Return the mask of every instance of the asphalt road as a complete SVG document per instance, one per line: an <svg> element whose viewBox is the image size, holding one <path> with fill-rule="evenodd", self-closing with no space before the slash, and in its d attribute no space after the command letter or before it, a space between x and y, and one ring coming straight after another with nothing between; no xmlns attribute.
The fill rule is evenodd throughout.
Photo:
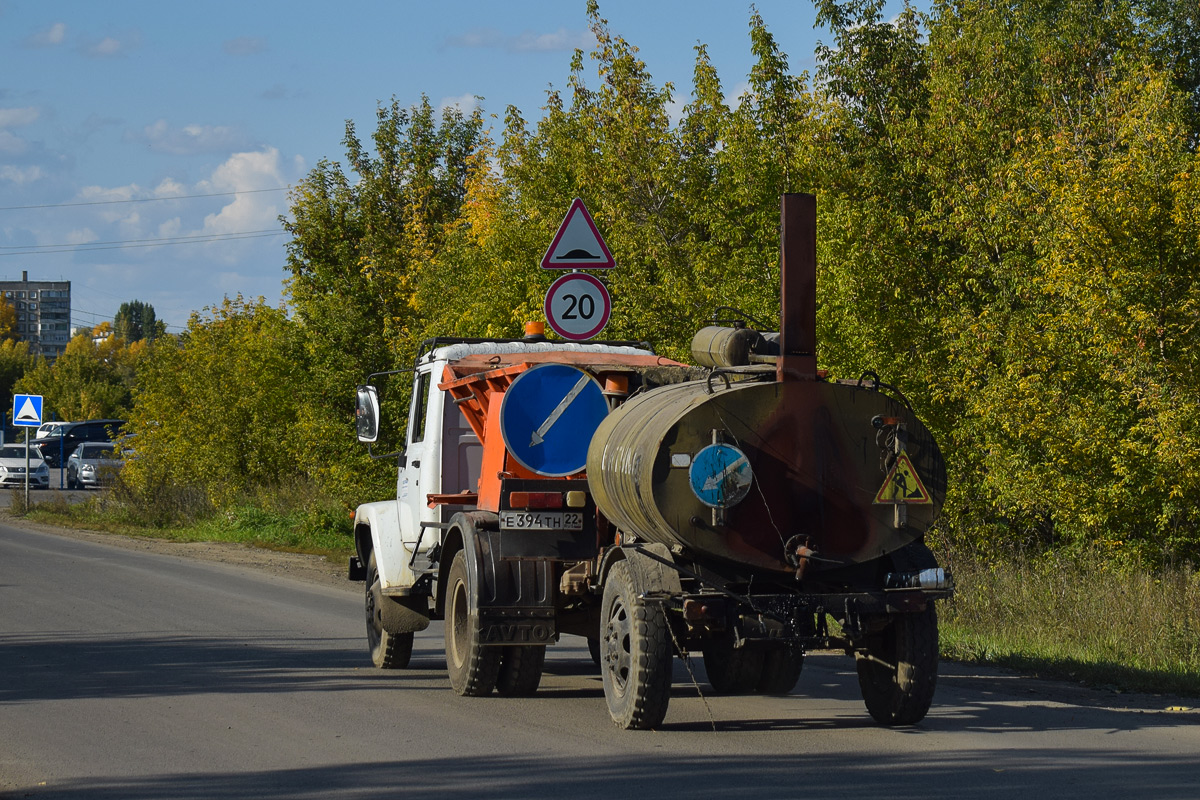
<svg viewBox="0 0 1200 800"><path fill-rule="evenodd" d="M447 687L439 625L418 636L411 670L388 672L371 669L365 650L359 585L326 586L248 568L147 552L0 526L0 798L70 798L77 800L442 797L530 798L739 797L1009 798L1018 796L1195 798L1200 795L1200 714L1166 710L1176 699L1095 692L945 663L932 711L921 725L906 729L880 729L864 713L849 658L812 654L796 693L786 698L703 696L680 661L664 727L654 732L620 732L609 721L599 680L581 639L569 637L551 653L539 695L530 699L458 698Z"/></svg>

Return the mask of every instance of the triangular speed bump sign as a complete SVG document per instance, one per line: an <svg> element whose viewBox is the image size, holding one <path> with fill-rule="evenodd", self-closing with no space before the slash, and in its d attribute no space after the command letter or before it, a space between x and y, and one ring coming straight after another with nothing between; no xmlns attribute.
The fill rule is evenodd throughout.
<svg viewBox="0 0 1200 800"><path fill-rule="evenodd" d="M545 269L607 269L615 266L614 259L580 198L575 198L541 262L541 267Z"/></svg>
<svg viewBox="0 0 1200 800"><path fill-rule="evenodd" d="M37 427L41 424L43 397L38 395L19 395L14 395L14 403L13 424L17 426Z"/></svg>

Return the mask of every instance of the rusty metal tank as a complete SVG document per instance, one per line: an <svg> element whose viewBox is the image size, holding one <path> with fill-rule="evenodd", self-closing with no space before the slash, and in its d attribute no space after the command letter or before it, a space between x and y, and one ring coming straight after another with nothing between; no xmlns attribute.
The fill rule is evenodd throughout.
<svg viewBox="0 0 1200 800"><path fill-rule="evenodd" d="M589 484L599 510L620 529L642 540L681 548L694 555L770 571L794 571L797 552L812 554L809 565L815 572L874 559L910 543L928 528L944 501L946 483L944 463L932 435L907 406L868 385L823 381L725 380L719 378L664 387L633 398L607 416L592 439L587 460Z"/></svg>

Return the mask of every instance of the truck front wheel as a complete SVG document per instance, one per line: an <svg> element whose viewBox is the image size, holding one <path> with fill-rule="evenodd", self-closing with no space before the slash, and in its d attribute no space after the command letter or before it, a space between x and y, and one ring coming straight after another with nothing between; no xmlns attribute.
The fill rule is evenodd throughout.
<svg viewBox="0 0 1200 800"><path fill-rule="evenodd" d="M856 664L860 687L867 710L876 721L884 725L912 725L923 719L931 705L936 683L939 655L937 619L934 607L931 602L923 612L898 614L884 630L868 637L863 648L856 652Z"/></svg>
<svg viewBox="0 0 1200 800"><path fill-rule="evenodd" d="M497 685L502 648L482 646L478 608L471 608L471 581L464 551L459 550L454 557L448 574L445 619L445 646L447 667L452 688L461 696L488 696Z"/></svg>
<svg viewBox="0 0 1200 800"><path fill-rule="evenodd" d="M603 687L610 714L614 722L623 729L651 729L661 724L666 714L670 693L672 661L671 636L665 611L659 603L638 598L626 561L618 561L611 568L604 586L602 604L600 648Z"/></svg>
<svg viewBox="0 0 1200 800"><path fill-rule="evenodd" d="M369 558L366 582L365 604L367 636L372 662L379 669L401 669L407 667L410 662L414 639L414 633L390 633L383 627L382 608L384 600L374 551Z"/></svg>

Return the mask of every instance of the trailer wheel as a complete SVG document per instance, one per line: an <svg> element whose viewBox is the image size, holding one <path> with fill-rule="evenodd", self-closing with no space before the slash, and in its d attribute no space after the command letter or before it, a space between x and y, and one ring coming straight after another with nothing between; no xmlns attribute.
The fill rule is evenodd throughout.
<svg viewBox="0 0 1200 800"><path fill-rule="evenodd" d="M502 649L496 689L499 695L513 697L528 697L536 693L542 675L546 651L546 646L509 646Z"/></svg>
<svg viewBox="0 0 1200 800"><path fill-rule="evenodd" d="M745 648L734 648L732 638L725 638L703 649L704 663L709 682L715 693L728 695L747 694L755 691L763 675L764 663L764 652Z"/></svg>
<svg viewBox="0 0 1200 800"><path fill-rule="evenodd" d="M501 648L482 646L478 609L471 608L470 578L465 553L460 550L454 557L448 574L446 607L444 624L446 660L451 686L459 696L488 696L496 686L500 663Z"/></svg>
<svg viewBox="0 0 1200 800"><path fill-rule="evenodd" d="M901 614L884 630L867 638L865 651L856 651L856 664L860 687L867 710L876 721L884 725L912 725L924 718L932 702L936 682L939 656L937 618L931 602L923 612Z"/></svg>
<svg viewBox="0 0 1200 800"><path fill-rule="evenodd" d="M672 658L671 638L665 611L660 604L639 599L626 561L617 561L610 570L604 588L601 612L602 625L600 643L602 680L607 704L613 721L623 729L650 729L659 725L665 717L670 697Z"/></svg>
<svg viewBox="0 0 1200 800"><path fill-rule="evenodd" d="M375 554L372 552L369 559L366 581L365 602L367 637L372 661L375 667L382 669L401 669L407 667L410 661L413 647L414 636L412 632L399 634L389 632L383 628L382 609L383 598Z"/></svg>
<svg viewBox="0 0 1200 800"><path fill-rule="evenodd" d="M783 646L768 650L764 655L762 673L756 688L757 692L770 695L787 695L794 689L801 675L805 653L798 647Z"/></svg>

